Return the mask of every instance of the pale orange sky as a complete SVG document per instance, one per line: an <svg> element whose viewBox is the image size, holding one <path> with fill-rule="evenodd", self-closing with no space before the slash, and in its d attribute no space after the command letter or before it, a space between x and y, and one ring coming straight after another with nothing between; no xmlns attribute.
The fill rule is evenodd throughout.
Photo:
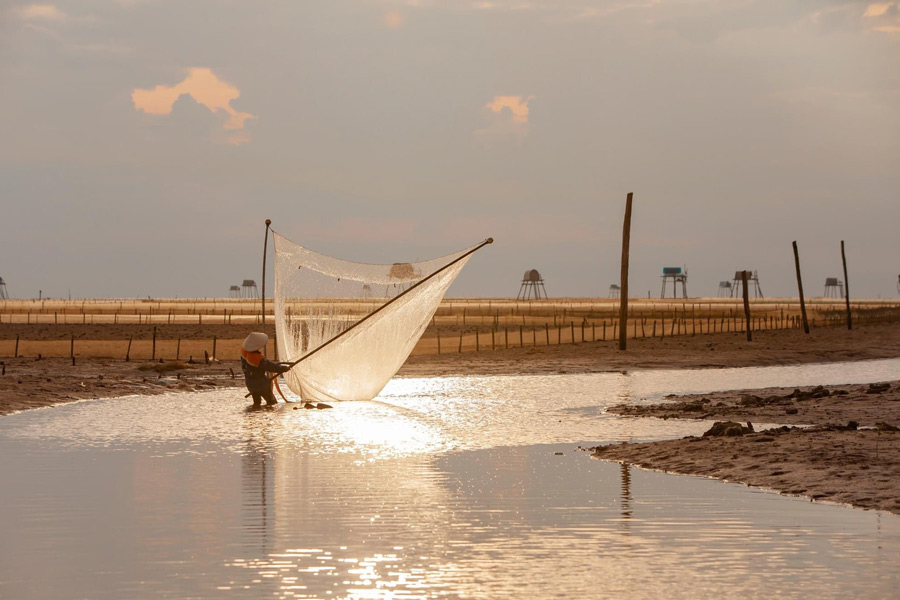
<svg viewBox="0 0 900 600"><path fill-rule="evenodd" d="M31 248L28 264L0 263L0 274L15 293L114 295L216 295L243 278L259 278L260 223L271 217L280 233L316 249L352 260L393 262L442 255L493 235L491 252L465 270L450 295L515 295L522 272L537 267L552 295L604 295L616 278L625 193L635 192L631 288L656 295L662 266L688 266L691 295L716 294L718 281L746 268L757 270L769 295L796 294L790 242L798 240L811 290L840 270L838 242L846 240L853 293L894 297L900 265L900 168L900 1L809 0L616 0L490 0L336 0L321 3L271 2L254 5L196 1L36 2L12 0L0 8L0 192L5 212L0 222L0 257Z"/></svg>

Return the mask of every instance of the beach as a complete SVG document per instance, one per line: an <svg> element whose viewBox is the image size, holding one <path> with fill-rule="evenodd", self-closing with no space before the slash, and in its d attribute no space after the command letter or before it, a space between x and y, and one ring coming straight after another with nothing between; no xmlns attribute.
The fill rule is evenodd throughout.
<svg viewBox="0 0 900 600"><path fill-rule="evenodd" d="M669 472L718 478L811 498L900 513L900 434L890 428L900 424L900 382L888 382L871 393L868 385L828 386L814 393L814 388L737 391L671 398L656 406L618 407L610 411L637 418L704 419L712 426L715 421L776 423L794 427L721 437L696 437L645 444L624 444L592 448L595 457ZM722 368L838 362L900 357L900 324L884 324L848 329L814 328L808 336L798 329L756 331L751 343L740 332L628 340L628 350L619 352L615 341L607 341L411 356L397 375L403 377L584 373L648 369ZM86 399L232 387L238 396L244 393L239 361L192 359L154 361L101 358L69 358L2 358L4 373L0 378L0 415Z"/></svg>

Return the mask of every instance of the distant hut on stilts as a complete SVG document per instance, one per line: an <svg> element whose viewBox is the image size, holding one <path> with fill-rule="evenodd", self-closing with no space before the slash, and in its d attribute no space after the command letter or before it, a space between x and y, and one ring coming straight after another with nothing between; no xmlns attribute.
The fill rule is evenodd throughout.
<svg viewBox="0 0 900 600"><path fill-rule="evenodd" d="M517 300L526 300L532 297L538 300L542 298L546 299L548 297L546 291L543 278L536 269L532 269L525 272L521 284L519 292L517 296Z"/></svg>

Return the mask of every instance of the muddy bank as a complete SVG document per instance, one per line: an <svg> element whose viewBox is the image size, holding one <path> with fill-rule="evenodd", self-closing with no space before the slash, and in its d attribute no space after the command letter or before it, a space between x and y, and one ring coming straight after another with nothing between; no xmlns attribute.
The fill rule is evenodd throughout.
<svg viewBox="0 0 900 600"><path fill-rule="evenodd" d="M518 348L457 354L423 355L410 357L400 372L401 376L579 373L599 372L632 369L719 368L780 365L863 360L900 357L900 323L876 326L859 327L851 331L839 328L814 328L808 336L800 330L778 330L754 332L753 342L747 342L744 334L735 333L643 339L628 339L628 351L619 351L615 341Z"/></svg>
<svg viewBox="0 0 900 600"><path fill-rule="evenodd" d="M732 391L670 397L667 402L651 405L620 405L609 408L608 412L625 416L642 416L666 419L703 419L713 421L748 421L802 425L825 424L843 424L854 421L863 427L873 427L880 422L900 424L900 380L891 382L794 388L771 388L746 391Z"/></svg>
<svg viewBox="0 0 900 600"><path fill-rule="evenodd" d="M0 378L0 415L85 399L112 397L136 394L148 395L174 391L192 391L231 386L244 385L239 363L226 363L212 362L208 365L202 361L193 363L175 363L128 362L110 359L77 359L75 366L67 359L2 358L0 372L6 371Z"/></svg>
<svg viewBox="0 0 900 600"><path fill-rule="evenodd" d="M900 387L900 381L869 385L823 386L796 389L778 388L740 392L727 392L679 397L652 406L616 406L609 411L621 415L662 418L705 419L711 423L734 422L721 434L642 444L618 444L591 448L593 456L673 473L706 476L775 490L782 493L900 514ZM806 423L809 427L788 426L748 432L748 422Z"/></svg>

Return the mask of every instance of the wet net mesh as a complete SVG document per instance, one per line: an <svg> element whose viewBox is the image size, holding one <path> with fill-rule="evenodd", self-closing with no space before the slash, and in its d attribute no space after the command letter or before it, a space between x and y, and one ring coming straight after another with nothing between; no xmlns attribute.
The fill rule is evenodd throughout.
<svg viewBox="0 0 900 600"><path fill-rule="evenodd" d="M279 361L293 362L306 355L312 354L284 375L289 388L304 399L313 401L366 400L374 398L401 367L424 332L447 290L471 256L467 256L442 271L443 267L471 251L474 247L440 258L420 262L385 264L362 264L337 259L312 251L275 234L276 265L275 306L276 337ZM323 344L347 330L346 334L320 349ZM419 285L415 285L439 271L436 275Z"/></svg>

